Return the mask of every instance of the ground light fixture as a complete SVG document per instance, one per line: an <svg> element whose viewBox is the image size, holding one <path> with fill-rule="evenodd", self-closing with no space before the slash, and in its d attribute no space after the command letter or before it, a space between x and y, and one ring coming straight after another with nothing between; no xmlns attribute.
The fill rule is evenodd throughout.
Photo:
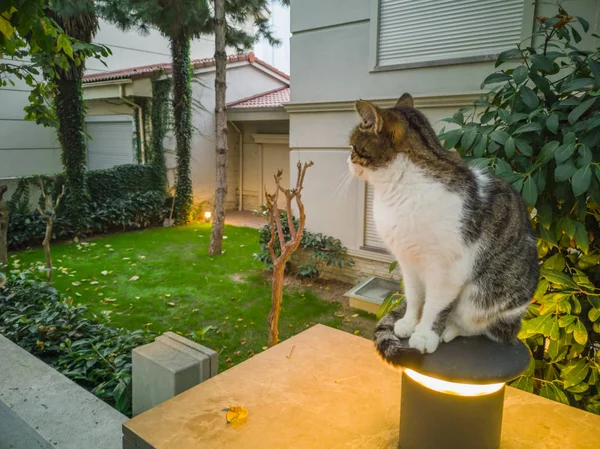
<svg viewBox="0 0 600 449"><path fill-rule="evenodd" d="M205 211L204 213L205 221L208 222L209 222L212 216L212 213L209 211Z"/></svg>
<svg viewBox="0 0 600 449"><path fill-rule="evenodd" d="M399 449L500 449L500 444L505 384L523 373L529 365L531 355L521 340L509 345L494 342L483 336L471 337L459 337L449 343L442 343L434 353L424 355L408 348L408 339L398 339L406 350L389 353L390 325L393 332L393 322L386 323L386 316L378 326L374 336L377 349L385 362L402 371Z"/></svg>

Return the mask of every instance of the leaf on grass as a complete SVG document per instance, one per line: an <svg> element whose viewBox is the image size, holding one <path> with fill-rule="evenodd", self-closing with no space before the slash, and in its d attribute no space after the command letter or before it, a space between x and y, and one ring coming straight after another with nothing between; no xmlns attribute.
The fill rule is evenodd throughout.
<svg viewBox="0 0 600 449"><path fill-rule="evenodd" d="M354 335L358 335L360 334L360 330L357 329L353 331Z"/></svg>
<svg viewBox="0 0 600 449"><path fill-rule="evenodd" d="M355 318L359 316L358 314L353 314L352 317Z"/></svg>
<svg viewBox="0 0 600 449"><path fill-rule="evenodd" d="M105 298L104 297L103 301L108 302L115 302L116 300L116 298L107 298L109 297Z"/></svg>
<svg viewBox="0 0 600 449"><path fill-rule="evenodd" d="M73 286L79 286L81 283L82 282L76 281L75 281L71 283Z"/></svg>
<svg viewBox="0 0 600 449"><path fill-rule="evenodd" d="M130 281L134 281L139 280L139 276L136 275L134 276L129 279Z"/></svg>
<svg viewBox="0 0 600 449"><path fill-rule="evenodd" d="M167 302L167 305L171 306L175 306L175 303L173 302Z"/></svg>
<svg viewBox="0 0 600 449"><path fill-rule="evenodd" d="M108 274L108 271L106 270L105 270L100 273L105 276L109 275Z"/></svg>

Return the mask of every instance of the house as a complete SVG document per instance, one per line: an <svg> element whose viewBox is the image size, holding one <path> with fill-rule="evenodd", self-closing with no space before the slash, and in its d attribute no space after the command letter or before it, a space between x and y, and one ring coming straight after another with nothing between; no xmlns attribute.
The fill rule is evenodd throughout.
<svg viewBox="0 0 600 449"><path fill-rule="evenodd" d="M412 93L418 108L427 116L437 130L442 128L441 118L449 117L461 107L469 105L479 96L481 80L494 71L494 61L497 54L532 35L535 16L555 16L557 8L549 2L524 0L449 1L419 0L291 0L291 77L293 81L290 103L285 106L290 118L291 167L298 161L314 161L315 165L307 172L303 196L309 230L340 238L357 263L352 269L334 270L327 274L350 282L369 275L399 278L398 270L391 275L387 271L392 260L375 229L372 213L373 192L363 181L352 180L347 190L340 189L348 170L346 161L349 155L348 134L358 120L353 106L356 99L370 100L383 107L391 107L403 92ZM599 28L600 4L597 0L562 1L569 14L586 17L592 30ZM598 45L588 37L581 45Z"/></svg>
<svg viewBox="0 0 600 449"><path fill-rule="evenodd" d="M281 103L289 101L289 76L259 59L252 53L227 57L227 102L234 112L229 116L228 191L225 206L229 209L254 210L262 203L262 180L275 170L289 167L288 116ZM157 76L168 77L171 69L170 62L84 75L83 91L87 106L86 129L90 137L88 149L88 162L90 169L102 169L134 161L134 127L132 109L144 99L152 99L152 77ZM210 209L215 190L215 105L214 84L216 67L214 58L192 60L193 72L193 131L191 155L191 175L195 203L206 203ZM171 185L175 169L175 161L172 150L166 157ZM175 150L174 138L170 134L165 140L165 149Z"/></svg>

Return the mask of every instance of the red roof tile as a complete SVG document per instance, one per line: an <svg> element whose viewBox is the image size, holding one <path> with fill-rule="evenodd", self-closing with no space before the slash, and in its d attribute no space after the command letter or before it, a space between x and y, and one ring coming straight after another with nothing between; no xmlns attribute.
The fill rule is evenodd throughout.
<svg viewBox="0 0 600 449"><path fill-rule="evenodd" d="M246 98L233 102L227 104L227 108L264 108L279 107L290 101L290 87L287 86L279 88Z"/></svg>
<svg viewBox="0 0 600 449"><path fill-rule="evenodd" d="M169 74L171 70L171 63L160 63L150 65L134 67L126 69L112 71L85 75L83 78L83 83L88 83L121 79L126 79L141 78L149 76L158 71L163 70ZM231 63L247 61L251 63L255 63L260 65L288 80L290 76L263 61L258 58L251 52L247 54L231 55L227 57L227 63ZM192 60L192 65L194 69L206 67L211 67L216 65L214 57L201 59Z"/></svg>

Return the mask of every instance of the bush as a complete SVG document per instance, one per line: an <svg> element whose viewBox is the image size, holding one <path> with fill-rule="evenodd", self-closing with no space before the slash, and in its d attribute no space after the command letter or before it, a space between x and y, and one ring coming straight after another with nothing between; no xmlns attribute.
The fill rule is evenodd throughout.
<svg viewBox="0 0 600 449"><path fill-rule="evenodd" d="M0 333L29 352L35 355L63 374L79 384L123 413L131 417L131 352L134 348L147 343L154 337L145 330L133 331L111 328L108 316L86 318L86 307L74 305L71 298L63 299L50 285L35 278L34 268L22 271L11 271L8 278L0 279Z"/></svg>
<svg viewBox="0 0 600 449"><path fill-rule="evenodd" d="M535 359L526 373L512 384L518 388L600 414L600 228L598 224L600 216L600 63L598 50L586 51L574 46L582 40L579 30L588 32L588 24L584 19L571 17L562 9L556 17L541 19L535 37L541 44L535 48L518 46L499 55L496 65L504 68L486 77L482 86L493 85L488 94L476 102L474 108L461 110L447 121L459 127L441 134L447 149L455 148L472 166L486 168L512 184L530 207L534 227L538 237L538 250L542 265L540 282L524 322L520 337L527 343Z"/></svg>
<svg viewBox="0 0 600 449"><path fill-rule="evenodd" d="M320 274L320 269L324 266L335 266L339 268L349 267L353 265L354 261L347 253L347 248L343 246L340 240L320 233L313 233L305 229L301 242L301 247L310 252L310 262L302 264L298 266L297 274L301 277L306 278L318 278ZM266 245L270 242L271 234L269 225L264 225L259 232L259 240L261 251L260 253L255 254L255 258L266 264L268 270L272 270L272 262ZM287 213L281 213L280 217L282 228L286 241L290 241L291 237L288 221ZM281 251L278 239L274 246L275 253L279 255ZM299 223L297 219L292 217L294 225L297 229Z"/></svg>
<svg viewBox="0 0 600 449"><path fill-rule="evenodd" d="M87 176L88 190L90 198L87 207L87 216L82 220L74 220L66 214L65 208L59 207L54 228L54 238L62 239L82 235L143 228L159 224L167 214L162 184L154 168L149 165L123 165L107 170L90 171ZM41 177L55 196L61 190L64 176L60 174L56 176L39 176L22 178L9 203L10 212L8 232L8 249L16 249L28 246L41 244L44 237L45 224L38 212L29 210L30 185L37 186Z"/></svg>

